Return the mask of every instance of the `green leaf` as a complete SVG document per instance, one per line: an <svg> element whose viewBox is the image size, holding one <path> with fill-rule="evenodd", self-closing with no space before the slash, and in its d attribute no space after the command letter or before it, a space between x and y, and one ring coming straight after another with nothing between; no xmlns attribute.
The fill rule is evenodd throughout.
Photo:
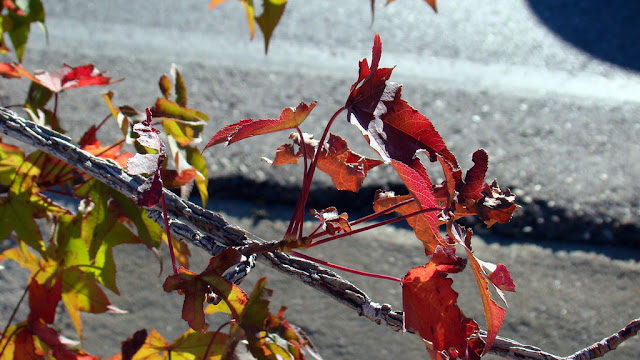
<svg viewBox="0 0 640 360"><path fill-rule="evenodd" d="M209 197L208 192L208 170L205 159L202 155L201 152L194 148L187 148L186 151L187 158L187 162L195 168L201 176L196 176L195 182L200 194L202 202L204 208L205 207Z"/></svg>
<svg viewBox="0 0 640 360"><path fill-rule="evenodd" d="M10 14L14 25L11 31L9 31L9 36L13 45L16 55L18 62L22 62L30 30L30 22L26 21L23 18L13 14Z"/></svg>
<svg viewBox="0 0 640 360"><path fill-rule="evenodd" d="M171 353L172 359L207 359L216 354L223 354L228 339L228 335L224 333L207 332L203 333L194 331L190 329L174 340L171 346Z"/></svg>
<svg viewBox="0 0 640 360"><path fill-rule="evenodd" d="M0 143L0 184L7 185L7 186L11 184L15 178L17 171L18 167L24 162L24 150L19 147L12 145Z"/></svg>
<svg viewBox="0 0 640 360"><path fill-rule="evenodd" d="M62 299L79 336L82 338L82 328L80 312L97 313L103 313L112 310L111 303L106 295L97 283L93 273L83 271L78 267L66 268L63 274L62 295Z"/></svg>
<svg viewBox="0 0 640 360"><path fill-rule="evenodd" d="M278 24L285 9L287 0L263 0L263 11L260 16L256 18L256 22L258 23L259 27L263 34L265 43L265 53L268 53L269 43L274 30Z"/></svg>
<svg viewBox="0 0 640 360"><path fill-rule="evenodd" d="M30 201L30 194L25 192L20 194L2 198L0 198L0 239L6 239L14 230L18 237L18 240L23 241L32 248L42 254L44 254L44 242L38 225L35 221L37 210Z"/></svg>
<svg viewBox="0 0 640 360"><path fill-rule="evenodd" d="M53 92L47 88L41 85L34 82L31 82L27 95L24 106L34 111L38 109L43 109L52 97L53 96Z"/></svg>
<svg viewBox="0 0 640 360"><path fill-rule="evenodd" d="M199 111L182 106L170 100L163 98L158 98L152 110L151 110L155 118L159 117L164 118L168 118L182 120L194 123L198 125L204 121L208 121L209 117L205 114Z"/></svg>
<svg viewBox="0 0 640 360"><path fill-rule="evenodd" d="M186 107L187 103L187 91L185 83L183 78L181 74L177 69L177 67L174 67L175 71L175 77L176 97L175 102L182 107Z"/></svg>

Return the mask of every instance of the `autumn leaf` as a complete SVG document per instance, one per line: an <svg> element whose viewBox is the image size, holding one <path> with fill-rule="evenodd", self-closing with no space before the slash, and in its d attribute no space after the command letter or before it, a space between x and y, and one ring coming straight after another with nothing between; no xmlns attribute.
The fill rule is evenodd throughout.
<svg viewBox="0 0 640 360"><path fill-rule="evenodd" d="M136 154L127 161L127 168L129 173L133 175L148 174L152 175L137 189L136 203L141 206L148 207L152 207L158 204L162 195L163 187L161 173L162 163L166 157L165 150L165 146L159 136L159 131L155 129L151 126L152 118L151 111L146 109L147 119L143 122L134 124L133 130L139 137L135 139L141 146L157 151L154 153Z"/></svg>
<svg viewBox="0 0 640 360"><path fill-rule="evenodd" d="M43 6L41 0L20 1L3 1L2 6L10 11L2 15L2 30L8 34L15 51L16 56L19 62L22 62L32 23L38 23L46 35L47 33L45 22L45 11ZM5 54L10 51L5 42L4 36L0 36L0 53Z"/></svg>
<svg viewBox="0 0 640 360"><path fill-rule="evenodd" d="M317 168L330 176L334 184L338 190L345 190L356 192L360 189L369 170L385 162L364 157L354 152L349 149L345 140L334 134L330 134L328 139L321 149L317 164ZM313 139L311 134L303 133L304 139L304 144L301 144L300 135L297 133L291 133L289 138L293 141L293 144L286 144L279 147L276 151L276 156L272 164L279 165L290 163L297 163L297 159L304 156L309 159L313 159L318 148L319 142ZM296 151L294 145L298 145L298 150Z"/></svg>
<svg viewBox="0 0 640 360"><path fill-rule="evenodd" d="M467 261L455 255L455 248L447 248L438 246L429 262L425 265L411 269L403 279L402 284L404 319L404 328L409 331L413 331L432 344L433 350L437 355L431 359L478 359L483 345L478 342L479 336L479 327L473 320L465 316L457 305L458 294L451 287L453 280L448 278L448 274L463 271Z"/></svg>
<svg viewBox="0 0 640 360"><path fill-rule="evenodd" d="M61 300L62 288L62 282L61 273L57 276L51 276L45 283L41 284L33 278L30 280L28 290L28 299L30 311L27 322L34 322L40 319L46 323L51 324L54 322L56 311L58 304Z"/></svg>
<svg viewBox="0 0 640 360"><path fill-rule="evenodd" d="M127 339L121 343L121 360L132 360L134 355L140 350L145 343L147 338L148 333L146 329L142 329L135 332L132 337Z"/></svg>
<svg viewBox="0 0 640 360"><path fill-rule="evenodd" d="M265 54L268 53L269 43L274 30L278 24L286 6L287 0L263 0L263 13L255 19L258 24L260 29L263 34L265 43Z"/></svg>
<svg viewBox="0 0 640 360"><path fill-rule="evenodd" d="M45 344L49 349L53 358L57 359L74 360L99 360L99 358L88 354L81 350L71 350L63 341L61 336L57 331L40 321L34 321L36 322L31 322L29 328L35 336Z"/></svg>
<svg viewBox="0 0 640 360"><path fill-rule="evenodd" d="M479 149L472 155L472 160L475 164L467 172L464 179L464 185L460 191L460 196L464 199L478 200L483 197L482 192L485 182L485 177L488 167L488 156L485 150Z"/></svg>
<svg viewBox="0 0 640 360"><path fill-rule="evenodd" d="M515 203L516 197L511 193L509 189L502 191L495 180L490 184L485 184L482 192L483 198L478 202L476 211L478 215L488 227L489 227L496 223L506 223L510 221L513 214L520 206Z"/></svg>
<svg viewBox="0 0 640 360"><path fill-rule="evenodd" d="M401 162L393 160L392 165L419 206L420 210L437 208L441 206L436 200L433 190L432 184L426 171L419 162L415 163L413 168ZM416 222L420 224L426 224L429 226L423 226L415 233L423 243L428 254L432 253L438 245L444 245L445 242L439 232L439 227L438 212L434 211L430 211L417 215L418 219Z"/></svg>
<svg viewBox="0 0 640 360"><path fill-rule="evenodd" d="M62 299L69 315L79 336L82 337L82 326L80 312L95 313L93 314L111 312L117 313L122 311L112 305L107 296L98 284L93 273L89 272L85 272L78 267L69 267L64 270L62 281Z"/></svg>
<svg viewBox="0 0 640 360"><path fill-rule="evenodd" d="M0 76L1 76L8 79L15 78L20 78L21 76L14 65L10 63L4 62L0 62Z"/></svg>
<svg viewBox="0 0 640 360"><path fill-rule="evenodd" d="M58 70L52 73L46 72L42 70L36 70L32 74L25 69L19 64L14 64L18 73L25 77L55 93L59 93L65 90L76 88L91 86L103 86L113 84L123 80L112 81L110 77L103 76L104 72L99 71L94 65L90 64L73 67L65 64Z"/></svg>
<svg viewBox="0 0 640 360"><path fill-rule="evenodd" d="M253 136L275 132L294 128L300 125L307 117L316 105L315 101L308 105L302 101L296 108L284 108L278 119L260 119L262 120L247 119L231 125L226 126L217 132L210 140L203 150L215 145L223 143L228 146L233 143Z"/></svg>
<svg viewBox="0 0 640 360"><path fill-rule="evenodd" d="M490 282L494 284L502 301L506 304L506 300L500 289L504 289L515 292L515 286L505 266L501 265L499 272L494 275L493 279L496 283L491 281L491 275L487 275L482 265L488 264L477 259L470 246L470 242L473 232L465 229L452 221L447 224L447 231L448 235L461 245L465 250L478 286L483 306L485 317L487 324L487 337L483 352L486 353L491 347L501 327L505 317L506 309L500 306L492 299L489 287ZM491 274L495 273L494 270Z"/></svg>
<svg viewBox="0 0 640 360"><path fill-rule="evenodd" d="M352 231L348 219L348 214L346 213L339 214L336 207L330 207L319 211L311 208L311 214L321 221L322 229L331 235L335 234L342 231L347 232Z"/></svg>
<svg viewBox="0 0 640 360"><path fill-rule="evenodd" d="M182 317L189 325L193 329L197 331L203 331L207 325L205 321L203 307L206 295L210 290L219 296L227 303L234 318L238 319L242 311L241 305L247 303L246 294L236 285L228 282L224 279L223 275L226 270L232 266L240 262L243 256L235 249L229 248L222 253L210 259L208 267L201 273L197 274L181 267L179 270L179 274L170 276L166 279L163 288L166 292L170 292L174 290L180 290L184 292L185 296L182 312ZM232 300L233 298L238 299L246 299L239 302Z"/></svg>
<svg viewBox="0 0 640 360"><path fill-rule="evenodd" d="M410 106L407 102L401 99L401 85L389 81L393 68L378 68L382 47L379 35L375 34L372 52L372 63L370 68L366 59L361 60L358 80L353 84L345 106L348 111L349 122L357 127L369 143L371 147L379 153L385 161L395 160L403 163L410 167L415 167L420 160L416 157L418 151L426 151L430 156L431 161L436 161L436 154L440 154L457 169L458 165L455 157L446 146L442 138L429 119Z"/></svg>

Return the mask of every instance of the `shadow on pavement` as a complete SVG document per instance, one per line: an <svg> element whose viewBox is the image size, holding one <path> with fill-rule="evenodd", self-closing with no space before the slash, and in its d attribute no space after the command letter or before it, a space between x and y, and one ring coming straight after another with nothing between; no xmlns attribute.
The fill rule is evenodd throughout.
<svg viewBox="0 0 640 360"><path fill-rule="evenodd" d="M544 25L565 41L597 58L636 71L640 71L640 2L624 0L611 0L607 1L595 0L528 0L529 6L534 14L539 18Z"/></svg>

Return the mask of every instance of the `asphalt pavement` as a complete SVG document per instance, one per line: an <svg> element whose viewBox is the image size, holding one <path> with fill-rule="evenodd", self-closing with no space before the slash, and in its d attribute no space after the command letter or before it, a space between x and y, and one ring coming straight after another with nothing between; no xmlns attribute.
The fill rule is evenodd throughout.
<svg viewBox="0 0 640 360"><path fill-rule="evenodd" d="M140 1L78 2L61 0L46 2L49 42L34 27L24 66L54 71L64 62L74 65L93 63L113 77L127 80L110 87L116 94L114 102L145 109L160 95L156 80L176 62L189 88L189 105L211 116L204 139L222 126L246 118L277 117L283 108L315 100L320 102L302 129L318 135L331 114L345 102L349 87L356 78L358 61L371 55L372 35L379 32L383 43L382 66L396 66L391 80L404 84L403 98L431 119L464 168L471 165L470 156L478 147L486 148L490 158L489 175L518 194L523 208L514 223L477 236L476 252L483 260L506 263L517 281L518 293L509 297L510 307L502 334L565 356L607 335L638 316L639 232L640 122L639 18L640 2L509 1L438 1L438 15L420 1L397 1L384 8L379 1L373 25L367 1L311 3L291 0L265 57L260 34L250 43L241 2L227 2L212 11L206 11L207 1ZM259 158L274 156L275 148L286 141L287 134L277 134L205 151L210 169L212 205L238 224L263 238L277 238L282 232L301 177L299 167L273 168ZM253 276L268 275L277 300L290 306L289 316L308 331L327 359L380 359L401 354L408 359L426 357L417 338L375 326L317 294L260 268ZM87 323L97 337L87 338L86 346L105 356L138 326L149 323L174 337L184 329L177 316L168 315L180 301L158 289L136 291L149 277L125 276L132 269L158 273L152 255L119 251L124 296L117 300L131 314L107 319L87 315ZM419 245L405 227L397 227L350 239L312 255L351 266L400 276L418 263ZM72 136L80 137L80 130L100 121L108 112L97 88L62 94L60 113ZM367 211L370 202L327 190L329 179L319 175L313 199L319 207L330 200L350 212ZM399 305L400 289L391 284L355 279L377 301ZM333 127L359 153L375 157L358 132L343 119ZM371 171L364 189L397 188L399 181L388 168ZM1 81L0 101L4 105L22 102L25 91L14 82ZM470 315L479 316L480 305L469 280L459 280L461 295ZM628 359L640 357L640 343L635 339L607 358ZM101 135L105 141L117 138L116 126ZM12 290L13 277L3 277L0 287ZM6 300L2 310L14 302Z"/></svg>

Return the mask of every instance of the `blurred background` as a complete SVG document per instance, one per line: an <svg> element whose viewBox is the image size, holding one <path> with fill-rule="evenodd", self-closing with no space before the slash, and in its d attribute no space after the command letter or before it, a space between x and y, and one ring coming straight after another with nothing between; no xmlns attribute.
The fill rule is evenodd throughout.
<svg viewBox="0 0 640 360"><path fill-rule="evenodd" d="M156 82L176 62L189 89L189 106L210 115L204 139L223 126L242 119L277 117L283 108L315 100L320 102L302 128L319 136L328 118L345 102L350 85L357 79L358 60L370 57L374 33L379 33L383 43L381 66L396 67L391 80L404 84L402 97L432 121L464 168L470 168L472 152L485 147L490 159L489 176L516 193L523 208L512 223L487 230L478 226L476 252L482 260L505 263L512 271L519 293L509 297L510 305L502 334L564 356L595 342L639 316L637 306L640 246L640 142L640 19L640 2L580 0L494 1L439 1L437 14L422 0L399 0L387 6L378 0L373 23L369 1L311 2L291 0L265 54L261 33L251 42L242 3L230 0L207 12L207 0L82 2L60 0L44 1L49 40L34 26L23 63L27 69L55 70L65 62L73 66L90 63L122 82L112 86L115 105L129 104L141 110L152 105L160 94ZM263 239L278 238L285 228L302 179L299 166L273 168L259 158L273 156L288 134L281 133L205 151L211 178L211 207ZM253 276L269 275L276 302L290 305L289 317L309 332L327 359L380 359L401 354L408 359L427 357L416 337L394 333L374 325L329 300L267 270L258 269ZM140 285L159 270L151 255L120 249L123 296L119 305L131 312L121 317L85 317L98 336L88 335L87 348L105 356L136 329L150 323L170 339L185 330L177 311L181 299L158 288L139 293ZM316 250L312 255L352 267L401 276L411 267L424 263L419 244L402 224ZM319 175L309 205L318 209L332 204L352 215L369 212L374 189L398 189L400 183L390 170L380 167L369 173L361 198L331 189L329 178ZM99 93L106 90L97 88L61 94L60 115L76 140L89 125L99 122L109 111ZM376 301L400 306L400 290L396 285L355 278ZM464 310L482 320L480 303L472 278L457 280ZM375 156L359 133L346 122L346 115L331 130L347 139L352 149L364 155ZM4 106L23 101L27 83L0 81L0 100ZM634 339L607 358L627 359L640 357L640 343ZM119 132L115 125L101 133L103 142L117 139ZM13 282L4 277L0 285L10 291Z"/></svg>

